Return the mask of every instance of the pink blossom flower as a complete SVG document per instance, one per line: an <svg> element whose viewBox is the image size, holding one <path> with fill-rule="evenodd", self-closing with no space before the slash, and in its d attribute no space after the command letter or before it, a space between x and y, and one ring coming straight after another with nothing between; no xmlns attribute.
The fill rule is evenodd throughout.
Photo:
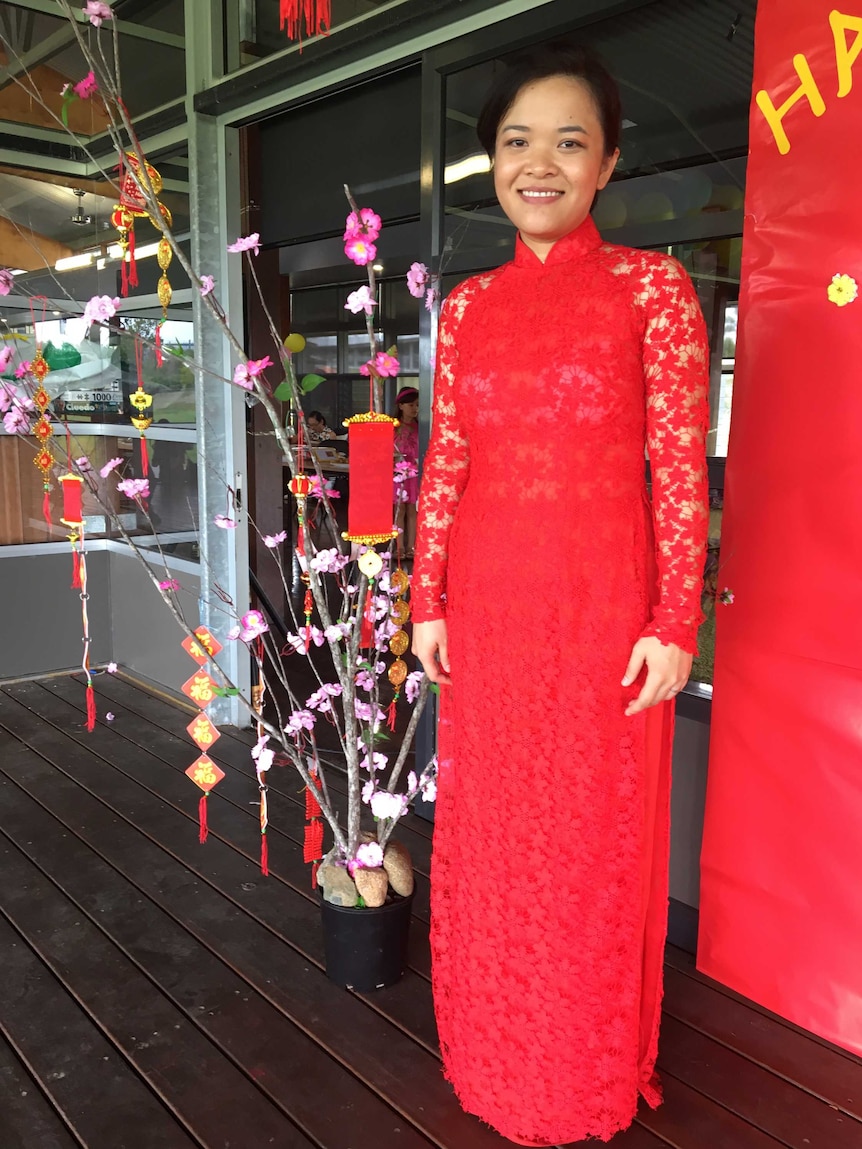
<svg viewBox="0 0 862 1149"><path fill-rule="evenodd" d="M274 535L267 535L263 536L264 545L268 548L273 549L277 547L286 540L287 536L286 531L281 531Z"/></svg>
<svg viewBox="0 0 862 1149"><path fill-rule="evenodd" d="M227 641L235 641L239 639L240 629L239 625L236 625L227 632L226 637Z"/></svg>
<svg viewBox="0 0 862 1149"><path fill-rule="evenodd" d="M408 794L414 795L418 788L418 780L414 771L410 771L408 775Z"/></svg>
<svg viewBox="0 0 862 1149"><path fill-rule="evenodd" d="M92 472L93 468L91 463L87 456L82 456L75 459L75 466L83 473L87 473Z"/></svg>
<svg viewBox="0 0 862 1149"><path fill-rule="evenodd" d="M109 711L105 713L105 718L107 722L112 722L116 719L114 713Z"/></svg>
<svg viewBox="0 0 862 1149"><path fill-rule="evenodd" d="M14 278L10 269L2 268L0 271L0 295L5 296L10 294L14 283Z"/></svg>
<svg viewBox="0 0 862 1149"><path fill-rule="evenodd" d="M259 773L263 773L270 769L274 761L275 753L273 749L265 749L260 752L258 758L256 768Z"/></svg>
<svg viewBox="0 0 862 1149"><path fill-rule="evenodd" d="M405 693L409 703L413 703L418 696L424 675L424 671L415 671L410 673L405 681Z"/></svg>
<svg viewBox="0 0 862 1149"><path fill-rule="evenodd" d="M369 208L362 208L358 213L351 211L347 217L344 238L345 242L357 238L363 238L371 242L377 239L382 229L382 221L379 215Z"/></svg>
<svg viewBox="0 0 862 1149"><path fill-rule="evenodd" d="M388 763L388 757L382 753L374 752L373 755L366 754L362 760L360 766L371 773L385 769Z"/></svg>
<svg viewBox="0 0 862 1149"><path fill-rule="evenodd" d="M91 24L98 28L104 20L108 20L112 18L113 14L111 8L100 0L87 0L87 4L82 10L89 19Z"/></svg>
<svg viewBox="0 0 862 1149"><path fill-rule="evenodd" d="M732 605L735 599L735 595L733 591L728 588L724 588L719 595L719 601L724 605Z"/></svg>
<svg viewBox="0 0 862 1149"><path fill-rule="evenodd" d="M107 674L116 674L118 670L118 664L112 661L107 664L105 668Z"/></svg>
<svg viewBox="0 0 862 1149"><path fill-rule="evenodd" d="M336 573L349 563L348 556L340 553L335 547L318 551L312 559L310 564L312 569L320 573Z"/></svg>
<svg viewBox="0 0 862 1149"><path fill-rule="evenodd" d="M246 237L240 237L232 244L228 246L227 251L231 253L238 253L246 251L253 250L256 257L259 253L260 247L260 237L259 233L253 233Z"/></svg>
<svg viewBox="0 0 862 1149"><path fill-rule="evenodd" d="M213 275L202 275L200 278L200 285L199 289L201 297L205 297L214 290L215 282Z"/></svg>
<svg viewBox="0 0 862 1149"><path fill-rule="evenodd" d="M391 793L384 791L379 791L372 796L370 803L372 812L377 819L396 819L405 811L406 801L403 795Z"/></svg>
<svg viewBox="0 0 862 1149"><path fill-rule="evenodd" d="M376 784L373 778L365 783L362 789L361 796L363 802L367 804L369 803L376 789Z"/></svg>
<svg viewBox="0 0 862 1149"><path fill-rule="evenodd" d="M300 653L306 653L306 633L309 642L317 646L322 646L326 640L322 631L314 625L309 628L303 627L302 634L288 634L286 640L286 645L292 647L295 652Z"/></svg>
<svg viewBox="0 0 862 1149"><path fill-rule="evenodd" d="M407 284L409 292L413 297L418 299L422 297L430 277L430 271L424 263L414 262L407 274Z"/></svg>
<svg viewBox="0 0 862 1149"><path fill-rule="evenodd" d="M244 614L240 619L240 630L239 637L242 642L249 642L267 632L269 628L263 615L259 610L251 610Z"/></svg>
<svg viewBox="0 0 862 1149"><path fill-rule="evenodd" d="M356 861L360 867L367 868L378 868L382 866L383 862L383 851L379 844L375 842L368 842L360 845L357 850L356 855Z"/></svg>
<svg viewBox="0 0 862 1149"><path fill-rule="evenodd" d="M370 703L355 699L354 702L354 709L356 718L362 721L372 722L376 725L385 720L386 716L382 710L378 707L373 707Z"/></svg>
<svg viewBox="0 0 862 1149"><path fill-rule="evenodd" d="M30 373L31 363L30 361L22 361L16 368L14 374L15 378L21 379Z"/></svg>
<svg viewBox="0 0 862 1149"><path fill-rule="evenodd" d="M372 296L368 285L364 285L357 290L349 294L344 308L357 315L361 310L367 315L371 315L374 307L377 306L377 302Z"/></svg>
<svg viewBox="0 0 862 1149"><path fill-rule="evenodd" d="M117 489L128 497L137 500L145 499L149 498L150 493L149 486L149 480L142 478L130 478L118 482Z"/></svg>
<svg viewBox="0 0 862 1149"><path fill-rule="evenodd" d="M334 642L340 641L350 633L351 626L347 623L336 623L327 627L324 632L324 636L327 641Z"/></svg>
<svg viewBox="0 0 862 1149"><path fill-rule="evenodd" d="M424 800L428 802L435 802L437 797L437 784L435 778L429 776L421 785L421 795Z"/></svg>
<svg viewBox="0 0 862 1149"><path fill-rule="evenodd" d="M338 684L329 683L324 685L307 699L306 704L307 708L324 712L332 711L331 698L342 696L342 687Z"/></svg>
<svg viewBox="0 0 862 1149"><path fill-rule="evenodd" d="M80 99L88 99L98 91L98 84L92 69L83 79L73 85L73 90Z"/></svg>
<svg viewBox="0 0 862 1149"><path fill-rule="evenodd" d="M341 497L340 493L333 488L334 479L326 479L322 482L319 475L310 476L311 489L308 497L317 498L323 498L336 499Z"/></svg>
<svg viewBox="0 0 862 1149"><path fill-rule="evenodd" d="M4 345L2 349L0 349L0 373L1 373L6 371L14 355L14 351L12 347L8 345Z"/></svg>
<svg viewBox="0 0 862 1149"><path fill-rule="evenodd" d="M378 352L375 356L374 360L360 366L360 373L365 376L368 376L371 370L379 377L394 377L398 375L400 368L400 364L397 358L385 352Z"/></svg>
<svg viewBox="0 0 862 1149"><path fill-rule="evenodd" d="M226 530L231 529L235 529L237 526L237 521L223 514L218 514L214 516L213 522L216 526Z"/></svg>
<svg viewBox="0 0 862 1149"><path fill-rule="evenodd" d="M174 579L167 579L161 581L158 583L159 589L166 591L180 591L180 583Z"/></svg>
<svg viewBox="0 0 862 1149"><path fill-rule="evenodd" d="M93 296L85 306L83 317L88 327L94 322L106 322L115 315L120 305L120 298L112 298L104 294L103 296Z"/></svg>
<svg viewBox="0 0 862 1149"><path fill-rule="evenodd" d="M120 457L114 457L107 462L104 466L100 468L100 474L102 478L106 478L111 472L123 463L123 459Z"/></svg>
<svg viewBox="0 0 862 1149"><path fill-rule="evenodd" d="M8 411L12 405L18 389L13 384L7 383L0 383L0 414Z"/></svg>
<svg viewBox="0 0 862 1149"><path fill-rule="evenodd" d="M309 731L313 729L316 721L315 715L310 710L300 710L292 713L288 720L286 731L293 734L298 734L304 729Z"/></svg>
<svg viewBox="0 0 862 1149"><path fill-rule="evenodd" d="M439 298L439 290L435 287L430 287L426 293L425 298L425 309L430 312L433 310L434 306Z"/></svg>
<svg viewBox="0 0 862 1149"><path fill-rule="evenodd" d="M22 410L17 405L13 405L11 408L3 417L4 428L8 434L28 434L30 427L29 420Z"/></svg>
<svg viewBox="0 0 862 1149"><path fill-rule="evenodd" d="M345 255L354 262L357 266L364 266L375 260L377 254L377 250L374 244L359 236L355 237L351 237L345 244Z"/></svg>
<svg viewBox="0 0 862 1149"><path fill-rule="evenodd" d="M239 363L234 371L233 382L247 390L251 390L253 386L252 380L260 375L268 367L272 366L272 359L268 355L259 360L250 360L246 363Z"/></svg>
<svg viewBox="0 0 862 1149"><path fill-rule="evenodd" d="M403 481L407 478L416 476L418 473L418 468L415 463L408 460L403 460L396 463L394 469L396 477L396 481Z"/></svg>

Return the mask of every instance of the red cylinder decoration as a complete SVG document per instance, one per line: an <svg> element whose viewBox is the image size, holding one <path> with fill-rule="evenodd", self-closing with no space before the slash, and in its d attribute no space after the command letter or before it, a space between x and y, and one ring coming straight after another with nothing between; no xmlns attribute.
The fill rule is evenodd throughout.
<svg viewBox="0 0 862 1149"><path fill-rule="evenodd" d="M862 351L862 251L857 192L862 176L862 154L854 144L862 117L862 15L837 10L832 0L761 0L758 4L737 355L719 585L733 592L733 604L719 607L706 821L702 861L699 968L742 994L856 1054L862 1054L862 790L860 769L862 676L858 597L862 547L862 399L858 368Z"/></svg>
<svg viewBox="0 0 862 1149"><path fill-rule="evenodd" d="M393 526L393 495L394 433L397 420L378 414L363 414L344 421L349 429L349 448L351 484L348 512L348 530L343 537L352 542L373 546L390 540L398 535Z"/></svg>
<svg viewBox="0 0 862 1149"><path fill-rule="evenodd" d="M83 523L82 502L83 480L74 474L68 473L60 477L63 494L63 513L61 521L71 527L78 527Z"/></svg>

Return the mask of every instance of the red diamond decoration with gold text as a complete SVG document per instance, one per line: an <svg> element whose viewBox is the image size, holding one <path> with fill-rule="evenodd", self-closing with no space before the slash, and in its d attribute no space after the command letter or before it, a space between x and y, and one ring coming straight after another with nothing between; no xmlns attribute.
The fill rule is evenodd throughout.
<svg viewBox="0 0 862 1149"><path fill-rule="evenodd" d="M198 627L194 632L196 639L187 636L181 643L183 648L199 665L203 665L207 658L216 656L224 647L217 641L205 627Z"/></svg>
<svg viewBox="0 0 862 1149"><path fill-rule="evenodd" d="M40 385L39 389L32 395L33 401L38 408L42 409L48 406L50 402L50 397L43 387Z"/></svg>
<svg viewBox="0 0 862 1149"><path fill-rule="evenodd" d="M211 747L220 736L220 732L205 715L201 714L191 721L186 728L193 741L204 751Z"/></svg>
<svg viewBox="0 0 862 1149"><path fill-rule="evenodd" d="M216 695L214 689L215 683L205 671L197 671L181 687L183 693L192 701L202 709L214 701Z"/></svg>
<svg viewBox="0 0 862 1149"><path fill-rule="evenodd" d="M43 415L34 427L34 434L42 443L53 435L53 429Z"/></svg>
<svg viewBox="0 0 862 1149"><path fill-rule="evenodd" d="M34 459L34 464L44 472L50 471L54 463L53 455L47 450L43 450L36 455Z"/></svg>
<svg viewBox="0 0 862 1149"><path fill-rule="evenodd" d="M184 772L202 790L207 793L223 779L224 773L207 755L203 754Z"/></svg>
<svg viewBox="0 0 862 1149"><path fill-rule="evenodd" d="M37 351L35 356L30 365L30 372L38 379L41 384L50 369L47 363L43 357L41 351Z"/></svg>

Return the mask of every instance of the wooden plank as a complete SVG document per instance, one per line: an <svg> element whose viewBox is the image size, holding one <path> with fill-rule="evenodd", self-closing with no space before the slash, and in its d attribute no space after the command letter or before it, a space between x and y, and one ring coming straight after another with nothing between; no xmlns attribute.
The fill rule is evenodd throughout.
<svg viewBox="0 0 862 1149"><path fill-rule="evenodd" d="M665 1013L694 1028L857 1119L862 1119L862 1066L810 1040L806 1034L796 1031L732 998L727 997L703 982L689 977L669 965L665 971Z"/></svg>
<svg viewBox="0 0 862 1149"><path fill-rule="evenodd" d="M5 909L41 949L55 973L86 1006L156 1091L171 1098L191 1128L206 1144L242 1144L252 1116L258 1145L299 1146L347 1144L357 1122L388 1137L399 1127L398 1143L413 1149L425 1149L431 1144L328 1056L277 1009L179 925L16 786L0 778L3 832L20 849L4 855L6 881L14 884ZM25 779L32 752L19 747L14 775ZM136 1034L160 1035L139 1043ZM328 1098L325 1107L319 1104L321 1092ZM234 929L243 930L234 914Z"/></svg>
<svg viewBox="0 0 862 1149"><path fill-rule="evenodd" d="M744 1120L668 1073L662 1073L664 1103L654 1111L642 1104L638 1120L651 1131L662 1138L674 1149L785 1149L784 1143L751 1126Z"/></svg>
<svg viewBox="0 0 862 1149"><path fill-rule="evenodd" d="M780 1141L791 1149L858 1149L862 1142L862 1124L729 1049L673 1018L664 1016L658 1066L729 1110L748 1123Z"/></svg>
<svg viewBox="0 0 862 1149"><path fill-rule="evenodd" d="M79 1149L81 1144L45 1097L6 1039L0 1033L0 1144L6 1149Z"/></svg>
<svg viewBox="0 0 862 1149"><path fill-rule="evenodd" d="M183 816L76 743L0 692L0 724L46 756L29 770L25 789L211 950L255 986L299 1026L436 1144L447 1149L498 1149L500 1139L460 1110L434 1056L384 1018L385 990L364 1000L335 987L296 946L295 898L285 899L285 887L261 882L258 870L246 859L216 838L202 848L191 837ZM185 898L170 888L178 867L166 866L160 850L181 859L202 882ZM246 913L240 933L226 929L230 904ZM429 992L427 983L414 977L418 992ZM263 910L274 924L264 928L259 918ZM416 1112L416 1097L422 1098L421 1110ZM177 776L165 770L166 782ZM129 831L135 827L131 849Z"/></svg>
<svg viewBox="0 0 862 1149"><path fill-rule="evenodd" d="M99 681L99 696L108 693L110 712L116 715L109 727L114 733L138 746L145 745L149 752L177 770L184 771L198 752L185 730L188 720L182 711L174 711L171 731L166 730L164 724L158 724L126 707L115 698L113 676L104 675ZM284 835L294 843L302 844L305 823L304 798L301 782L291 768L275 768L269 772L270 800L270 861L272 872L278 872L278 855L272 844ZM248 747L223 737L214 746L211 757L228 773L213 795L229 801L246 817L257 820L256 808L249 804L257 796L257 784ZM53 695L76 707L82 715L85 711L84 682L72 676L46 681L40 684ZM417 870L413 915L427 924L430 918L430 880ZM416 841L424 852L428 851L428 841L400 831L396 835L413 852ZM346 814L346 800L341 800L333 793L334 802L343 820ZM305 881L310 881L310 868L305 866ZM28 696L38 709L39 703ZM374 825L368 815L368 827ZM100 721L104 723L104 708ZM286 800L279 803L276 796Z"/></svg>
<svg viewBox="0 0 862 1149"><path fill-rule="evenodd" d="M190 1136L139 1078L81 1008L62 987L5 918L0 915L0 951L3 955L3 1014L5 1034L24 1058L43 1090L85 1147L120 1149L200 1149L201 1143Z"/></svg>

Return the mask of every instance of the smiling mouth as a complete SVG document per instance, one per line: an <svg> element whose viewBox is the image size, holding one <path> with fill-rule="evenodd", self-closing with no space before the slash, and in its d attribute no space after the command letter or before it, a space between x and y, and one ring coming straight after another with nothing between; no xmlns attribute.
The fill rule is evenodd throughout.
<svg viewBox="0 0 862 1149"><path fill-rule="evenodd" d="M549 189L543 190L519 189L518 194L527 201L536 203L549 202L553 201L561 197L564 193L559 190Z"/></svg>

